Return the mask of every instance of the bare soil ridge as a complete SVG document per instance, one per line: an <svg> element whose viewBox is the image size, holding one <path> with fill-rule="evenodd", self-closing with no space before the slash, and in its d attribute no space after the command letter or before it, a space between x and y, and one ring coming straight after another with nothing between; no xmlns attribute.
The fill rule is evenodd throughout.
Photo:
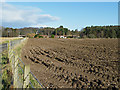
<svg viewBox="0 0 120 90"><path fill-rule="evenodd" d="M31 70L45 87L50 87L69 88L89 88L87 87L108 88L114 87L118 88L120 79L118 72L118 39L48 39L42 38L44 39L29 39L22 51L22 59L26 64L30 64L31 66Z"/></svg>

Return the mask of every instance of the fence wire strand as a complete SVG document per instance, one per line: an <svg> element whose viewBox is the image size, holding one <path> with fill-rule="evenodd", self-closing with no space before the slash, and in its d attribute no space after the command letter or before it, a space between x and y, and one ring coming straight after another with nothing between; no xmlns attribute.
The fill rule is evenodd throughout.
<svg viewBox="0 0 120 90"><path fill-rule="evenodd" d="M9 43L4 43L6 44L2 45L2 48L6 49L5 48L7 49L8 47L8 45L10 50L14 48L14 46L18 45L19 44L25 40L25 38L23 39L10 41L9 45L7 44ZM20 58L19 56L17 59L18 61L17 67L18 66L22 72L23 76L24 74L24 70L25 64L24 63ZM32 79L36 80L35 81L34 83L37 82L37 83L41 88L45 88L43 86L35 76L30 70L29 74L31 78L32 75L33 78ZM14 60L15 58L15 54L16 55L15 51L11 52L7 52L9 53L12 59L12 63L15 63L15 60L13 62L13 58L12 57L14 57ZM31 82L31 80L30 78L29 84L32 88L36 88L35 87L32 83L34 82L32 82L33 80ZM20 80L19 74L17 78L19 78ZM24 67L21 66L22 64L23 66ZM19 71L19 69L17 70ZM3 46L4 46L4 47L3 48ZM13 67L13 66L12 65L12 67ZM15 68L15 67L14 66L14 68ZM18 72L18 73L19 73L20 72Z"/></svg>

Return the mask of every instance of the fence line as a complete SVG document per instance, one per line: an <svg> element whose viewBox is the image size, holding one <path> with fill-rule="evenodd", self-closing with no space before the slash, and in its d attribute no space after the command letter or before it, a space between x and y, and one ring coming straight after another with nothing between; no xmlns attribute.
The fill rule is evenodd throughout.
<svg viewBox="0 0 120 90"><path fill-rule="evenodd" d="M13 76L13 82L14 88L44 88L43 86L38 80L35 76L30 70L30 65L25 65L21 59L20 59L16 53L13 48L17 45L22 43L22 42L26 40L26 38L19 40L9 41L8 45L7 43L8 52L8 56L12 70Z"/></svg>

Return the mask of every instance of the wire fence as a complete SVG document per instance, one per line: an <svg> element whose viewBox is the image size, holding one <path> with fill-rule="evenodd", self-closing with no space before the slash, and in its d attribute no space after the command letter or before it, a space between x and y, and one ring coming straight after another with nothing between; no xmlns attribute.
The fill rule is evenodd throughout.
<svg viewBox="0 0 120 90"><path fill-rule="evenodd" d="M20 44L27 39L25 38L21 39L15 40L12 41L9 41L9 43L6 43L0 47L4 48L4 50L7 50L8 48L8 56L12 70L13 75L13 79L11 80L13 80L13 84L14 88L44 88L44 87L35 76L30 70L30 66L29 65L25 65L24 63L16 53L14 50L14 47Z"/></svg>
<svg viewBox="0 0 120 90"><path fill-rule="evenodd" d="M4 44L0 44L0 55L3 51L7 50L7 43L2 43Z"/></svg>

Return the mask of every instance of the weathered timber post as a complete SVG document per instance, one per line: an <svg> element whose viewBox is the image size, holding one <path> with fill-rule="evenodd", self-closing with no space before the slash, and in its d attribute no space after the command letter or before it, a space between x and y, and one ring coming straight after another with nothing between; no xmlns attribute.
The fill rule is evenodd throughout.
<svg viewBox="0 0 120 90"><path fill-rule="evenodd" d="M13 68L14 72L14 76L13 74L14 78L14 86L15 88L19 88L18 83L18 55L16 53L14 61L14 70Z"/></svg>
<svg viewBox="0 0 120 90"><path fill-rule="evenodd" d="M14 63L15 57L13 53L13 51L12 49L9 53L9 58L10 64L12 68L12 72L14 75Z"/></svg>
<svg viewBox="0 0 120 90"><path fill-rule="evenodd" d="M24 79L23 88L29 88L29 87L28 84L29 86L30 77L30 73L29 75L30 71L30 65L25 65L24 74Z"/></svg>
<svg viewBox="0 0 120 90"><path fill-rule="evenodd" d="M11 43L9 39L8 43L7 47L8 45L8 56L10 64L12 68L12 74L13 72L13 66L14 62L13 58L14 60L13 53L13 49L11 49Z"/></svg>
<svg viewBox="0 0 120 90"><path fill-rule="evenodd" d="M9 40L7 45L8 51L8 59L9 57L10 53L9 55L10 51L10 40Z"/></svg>
<svg viewBox="0 0 120 90"><path fill-rule="evenodd" d="M9 57L8 57L10 62L12 62L13 52L12 48L9 52Z"/></svg>

